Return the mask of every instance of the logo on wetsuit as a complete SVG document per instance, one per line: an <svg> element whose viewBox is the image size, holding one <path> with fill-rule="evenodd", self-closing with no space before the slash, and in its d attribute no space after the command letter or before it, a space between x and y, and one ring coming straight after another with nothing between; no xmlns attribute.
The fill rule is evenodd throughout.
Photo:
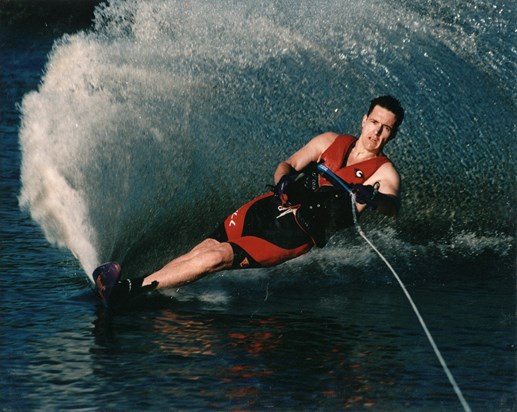
<svg viewBox="0 0 517 412"><path fill-rule="evenodd" d="M355 171L355 176L359 178L364 179L364 173L359 169L354 169Z"/></svg>
<svg viewBox="0 0 517 412"><path fill-rule="evenodd" d="M229 223L228 222L229 227L236 226L236 222L235 222L234 218L237 217L238 213L238 210L232 214Z"/></svg>

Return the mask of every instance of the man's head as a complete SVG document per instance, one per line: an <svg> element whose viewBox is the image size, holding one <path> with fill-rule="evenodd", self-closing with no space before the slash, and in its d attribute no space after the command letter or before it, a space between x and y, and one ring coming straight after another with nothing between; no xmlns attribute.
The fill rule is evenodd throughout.
<svg viewBox="0 0 517 412"><path fill-rule="evenodd" d="M390 138L390 140L394 138L397 132L399 127L402 123L404 119L404 110L399 101L395 98L390 95L383 96L379 96L371 101L367 116L369 116L377 105L393 113L396 118L396 122L392 131Z"/></svg>
<svg viewBox="0 0 517 412"><path fill-rule="evenodd" d="M404 116L404 111L399 102L394 98L390 96L381 96L372 100L368 113L364 115L362 122L362 128L359 140L364 148L368 151L375 153L381 152L386 143L393 139L397 133L398 127L402 123Z"/></svg>

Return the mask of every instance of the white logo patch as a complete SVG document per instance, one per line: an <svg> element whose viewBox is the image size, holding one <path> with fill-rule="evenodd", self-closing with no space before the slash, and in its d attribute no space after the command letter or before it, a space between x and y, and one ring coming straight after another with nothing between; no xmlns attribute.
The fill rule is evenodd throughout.
<svg viewBox="0 0 517 412"><path fill-rule="evenodd" d="M363 179L364 179L364 173L359 169L355 169L355 173L356 177Z"/></svg>
<svg viewBox="0 0 517 412"><path fill-rule="evenodd" d="M235 216L236 218L238 214L238 210L232 214L231 217L230 221L228 225L230 226L228 227L236 226L236 222L234 220Z"/></svg>

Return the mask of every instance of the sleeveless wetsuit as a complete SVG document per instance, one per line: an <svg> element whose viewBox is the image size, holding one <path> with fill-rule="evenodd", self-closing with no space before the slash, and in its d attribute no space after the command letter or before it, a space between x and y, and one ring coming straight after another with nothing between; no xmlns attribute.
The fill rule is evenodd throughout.
<svg viewBox="0 0 517 412"><path fill-rule="evenodd" d="M356 137L349 135L339 135L326 151L321 155L321 161L343 180L350 184L362 184L381 166L385 163L390 162L388 158L382 154L378 156L355 164L347 167L346 164L350 152L355 145L356 141ZM319 181L320 186L332 184L320 176Z"/></svg>
<svg viewBox="0 0 517 412"><path fill-rule="evenodd" d="M315 245L324 246L329 231L352 225L350 196L345 196L331 185L327 180L320 176L309 166L303 172L312 178L310 193L315 192L299 206L287 209L279 205L272 191L250 201L231 214L210 237L222 242L230 242L234 253L234 268L262 267L273 266L306 253ZM347 135L339 135L336 139L322 155L321 160L335 173L348 183L363 183L383 164L389 161L384 155L346 167L348 156L356 141L355 137Z"/></svg>

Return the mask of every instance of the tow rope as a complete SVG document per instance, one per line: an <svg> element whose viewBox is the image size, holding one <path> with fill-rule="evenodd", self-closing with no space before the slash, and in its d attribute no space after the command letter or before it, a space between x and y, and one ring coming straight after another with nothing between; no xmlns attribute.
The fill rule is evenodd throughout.
<svg viewBox="0 0 517 412"><path fill-rule="evenodd" d="M354 224L359 234L376 253L389 269L399 284L408 300L426 335L435 353L459 400L462 405L465 412L471 412L471 408L464 397L460 388L440 352L425 322L411 296L407 290L404 284L392 266L372 242L367 238L359 224L356 207L356 198L355 194L349 186L338 176L331 171L328 167L320 163L317 167L318 172L321 174L335 186L344 190L350 195L351 199Z"/></svg>

